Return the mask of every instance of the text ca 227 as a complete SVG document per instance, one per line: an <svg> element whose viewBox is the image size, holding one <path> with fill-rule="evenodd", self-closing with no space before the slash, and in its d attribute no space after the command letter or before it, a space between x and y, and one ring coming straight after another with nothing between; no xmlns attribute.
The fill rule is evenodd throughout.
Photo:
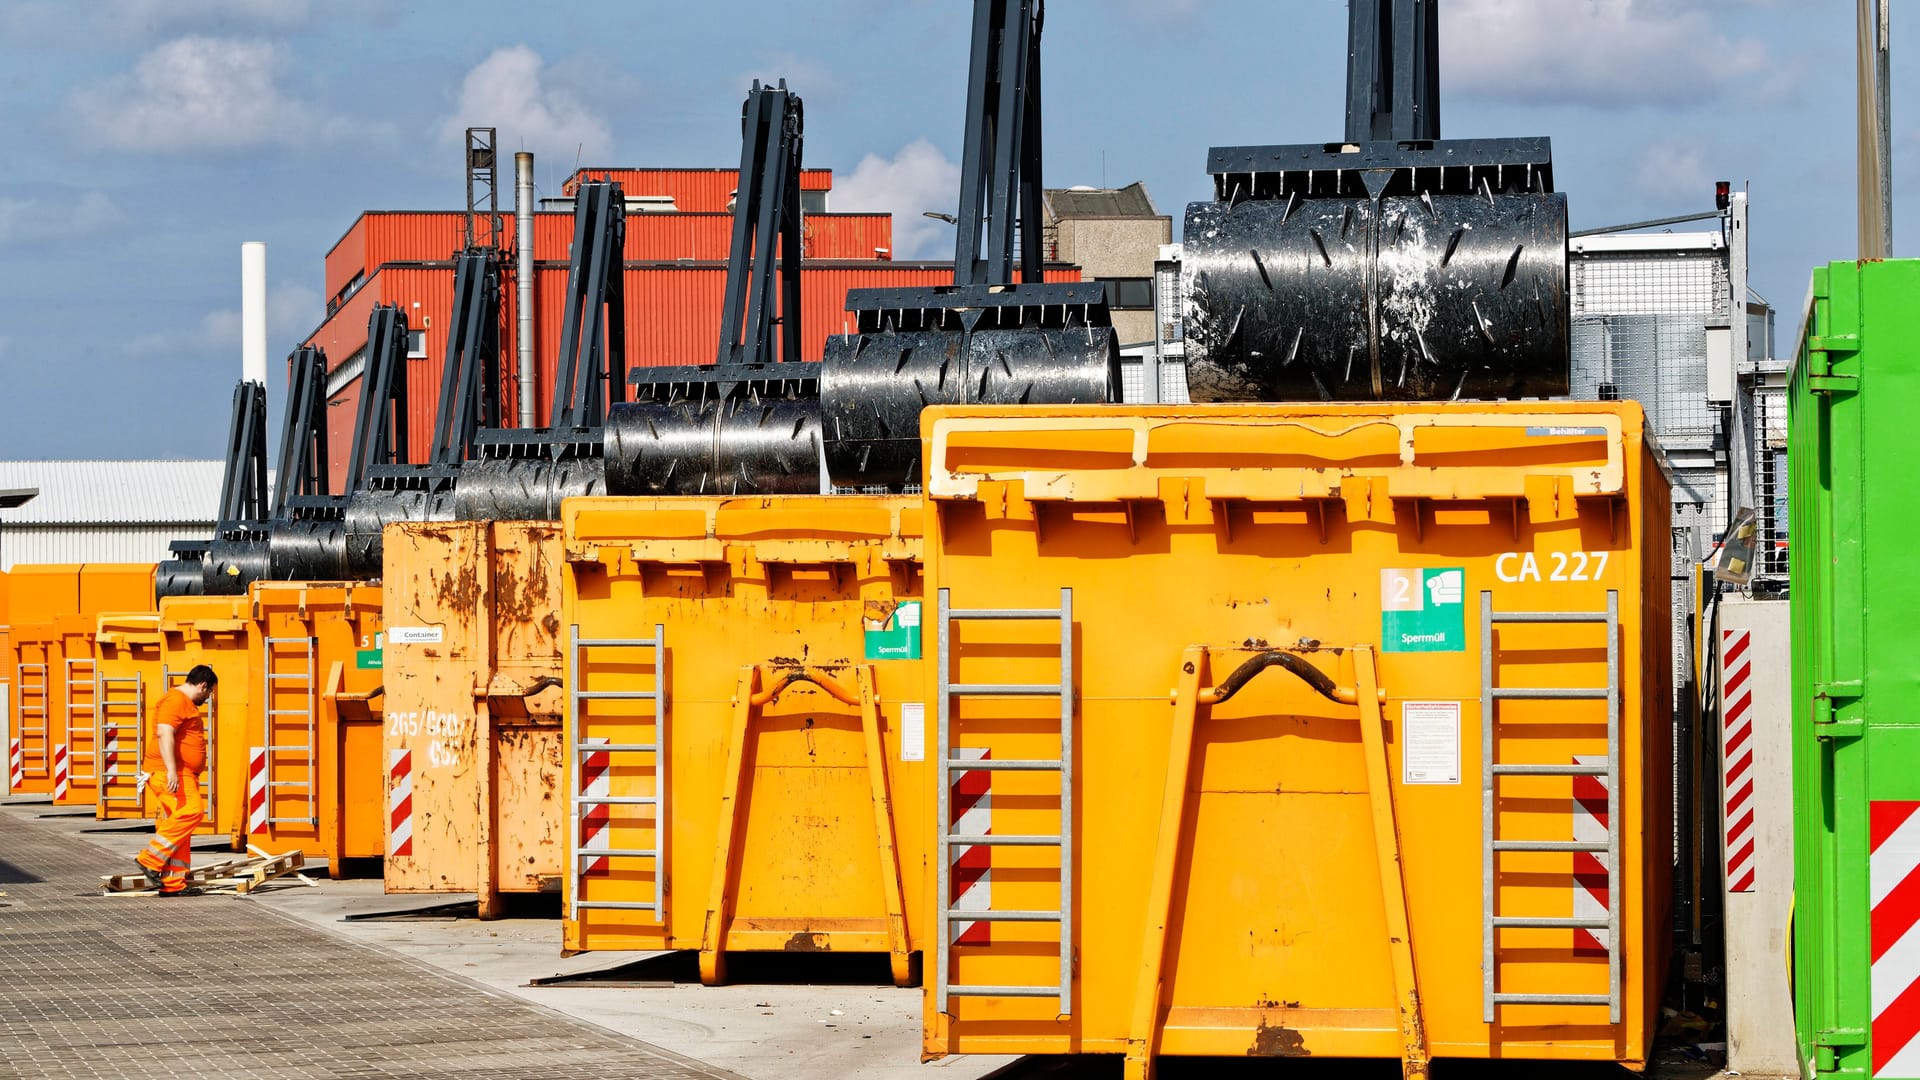
<svg viewBox="0 0 1920 1080"><path fill-rule="evenodd" d="M1494 561L1495 576L1505 583L1565 583L1601 581L1606 571L1611 553L1606 551L1573 551L1569 552L1507 552L1499 554Z"/></svg>

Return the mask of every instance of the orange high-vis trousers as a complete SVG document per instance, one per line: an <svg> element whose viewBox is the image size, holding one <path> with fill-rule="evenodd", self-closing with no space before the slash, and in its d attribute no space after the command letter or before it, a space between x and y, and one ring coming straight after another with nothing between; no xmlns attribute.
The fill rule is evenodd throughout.
<svg viewBox="0 0 1920 1080"><path fill-rule="evenodd" d="M142 866L161 875L161 892L176 892L186 887L186 876L190 867L191 837L204 819L205 809L197 773L182 770L179 774L179 792L167 791L164 774L155 774L148 782L158 806L157 835L136 858Z"/></svg>

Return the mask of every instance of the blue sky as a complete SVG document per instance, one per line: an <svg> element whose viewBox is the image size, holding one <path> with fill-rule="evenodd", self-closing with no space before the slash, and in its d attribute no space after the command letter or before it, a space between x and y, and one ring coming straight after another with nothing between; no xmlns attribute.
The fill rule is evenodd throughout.
<svg viewBox="0 0 1920 1080"><path fill-rule="evenodd" d="M321 317L322 256L362 209L455 208L464 198L458 137L466 123L497 125L503 150L534 149L545 194L579 163L713 166L737 162L739 104L750 79L785 77L807 102L806 163L836 169L835 209L894 210L898 255L944 257L950 232L918 211L951 208L960 147L969 8L965 0L736 0L732 3L386 3L364 0L5 0L0 18L0 458L218 456L238 365L238 244L269 243L271 357L283 356ZM1713 179L1752 185L1753 286L1781 308L1781 336L1789 336L1813 263L1854 253L1852 4L1822 0L1442 0L1443 125L1446 136L1550 135L1575 228L1709 208ZM1327 141L1342 133L1345 5L1341 0L1052 0L1045 33L1046 181L1051 186L1144 181L1177 228L1186 202L1206 195L1209 145ZM1920 240L1920 106L1912 66L1920 36L1911 17L1895 26L1896 252L1913 255Z"/></svg>

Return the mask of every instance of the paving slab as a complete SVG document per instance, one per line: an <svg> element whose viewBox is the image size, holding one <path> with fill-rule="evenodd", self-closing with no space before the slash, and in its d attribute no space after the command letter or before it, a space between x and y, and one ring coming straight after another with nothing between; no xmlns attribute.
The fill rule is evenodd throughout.
<svg viewBox="0 0 1920 1080"><path fill-rule="evenodd" d="M773 956L771 965L735 962L777 982L701 987L686 964L652 953L592 953L562 958L558 898L516 898L512 917L484 922L442 911L417 917L342 922L345 916L442 905L463 899L456 895L387 895L379 879L329 880L320 875L317 889L283 879L246 898L212 895L181 901L82 897L90 914L102 905L163 904L242 906L343 944L362 946L438 970L481 991L574 1018L725 1073L763 1080L968 1080L992 1074L1015 1059L1005 1057L956 1057L923 1064L919 1060L920 990L890 986L883 957L864 967L839 961L800 967ZM0 800L0 861L10 858L13 819L29 822L61 839L89 869L68 892L97 887L97 875L115 872L148 838L137 830L103 832L91 817L45 818L46 805ZM526 986L531 979L609 968L653 957L669 963L628 975L620 987L581 981L549 986ZM234 857L230 852L196 846L195 865Z"/></svg>
<svg viewBox="0 0 1920 1080"><path fill-rule="evenodd" d="M187 898L102 896L97 876L122 868L59 822L0 808L0 1047L0 1077L253 1076L319 1075L429 1078L473 1075L694 1080L738 1076L386 952L317 930L257 903L221 895Z"/></svg>

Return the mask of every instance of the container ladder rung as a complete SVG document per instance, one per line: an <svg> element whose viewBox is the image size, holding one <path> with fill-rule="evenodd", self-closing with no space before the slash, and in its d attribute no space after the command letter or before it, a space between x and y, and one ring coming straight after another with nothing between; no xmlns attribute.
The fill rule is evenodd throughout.
<svg viewBox="0 0 1920 1080"><path fill-rule="evenodd" d="M1604 765L1560 765L1540 763L1512 764L1501 763L1492 765L1492 773L1497 776L1512 775L1556 776L1596 776L1603 777L1608 775L1608 767Z"/></svg>
<svg viewBox="0 0 1920 1080"><path fill-rule="evenodd" d="M948 997L1040 998L1059 996L1065 999L1070 995L1067 990L1059 986L1004 986L949 984L942 987Z"/></svg>
<svg viewBox="0 0 1920 1080"><path fill-rule="evenodd" d="M1573 1005L1610 1006L1612 1002L1608 995L1600 994L1503 993L1499 993L1495 995L1495 1004L1540 1005Z"/></svg>
<svg viewBox="0 0 1920 1080"><path fill-rule="evenodd" d="M949 759L947 763L948 768L955 772L980 771L986 772L997 771L1058 771L1064 767L1060 760L1035 759L1031 760L1005 759Z"/></svg>
<svg viewBox="0 0 1920 1080"><path fill-rule="evenodd" d="M1480 592L1483 906L1483 1022L1494 1023L1501 1005L1540 1004L1607 1006L1610 1024L1622 1022L1622 926L1619 900L1622 895L1621 808L1622 791L1620 618L1618 590L1608 590L1603 612L1494 611L1491 591ZM1499 990L1498 932L1505 929L1539 929L1605 932L1609 989L1605 995L1564 993L1510 993ZM1518 840L1498 836L1497 787L1499 778L1508 776L1597 777L1606 780L1607 814L1603 840ZM1503 914L1498 910L1497 864L1502 853L1546 852L1591 854L1606 858L1607 900L1600 916L1557 917ZM1607 685L1597 687L1504 687L1496 678L1495 628L1531 625L1596 625L1606 632ZM1604 763L1512 763L1496 761L1499 702L1526 701L1604 701L1606 750Z"/></svg>
<svg viewBox="0 0 1920 1080"><path fill-rule="evenodd" d="M936 1010L945 1014L951 997L1057 998L1060 1015L1072 1013L1073 903L1073 723L1074 715L1072 590L1061 588L1058 608L957 608L952 605L949 589L940 588L937 607L938 674L937 769L939 835L935 961ZM1058 847L1060 854L1058 910L957 909L952 889L957 849L977 847ZM956 778L973 772L1053 772L1059 774L1059 833L1052 835L953 832L953 788ZM956 925L997 922L1058 925L1058 979L1043 985L988 985L955 983L952 960ZM1058 624L1058 683L958 682L954 680L955 624L978 621L1007 622L1050 622ZM1055 698L1059 700L1058 758L962 759L956 752L975 748L989 754L992 748L964 745L956 730L954 702L964 698Z"/></svg>
<svg viewBox="0 0 1920 1080"><path fill-rule="evenodd" d="M581 910L621 910L654 912L656 922L664 922L664 885L668 827L663 810L670 805L665 673L666 666L664 624L655 624L653 637L582 637L578 623L569 626L567 639L566 718L569 768L567 862L569 918L577 920ZM656 844L650 848L588 848L581 845L587 807L648 806L654 807L653 828ZM601 858L652 860L655 872L654 895L646 901L589 900L582 897L585 880L584 867ZM584 687L582 656L589 649L652 649L653 687L647 690L589 690ZM643 743L594 743L583 738L585 702L651 702L652 741ZM629 766L643 774L637 780L652 782L653 795L584 795L583 772L587 759L594 755L650 755L644 763Z"/></svg>

